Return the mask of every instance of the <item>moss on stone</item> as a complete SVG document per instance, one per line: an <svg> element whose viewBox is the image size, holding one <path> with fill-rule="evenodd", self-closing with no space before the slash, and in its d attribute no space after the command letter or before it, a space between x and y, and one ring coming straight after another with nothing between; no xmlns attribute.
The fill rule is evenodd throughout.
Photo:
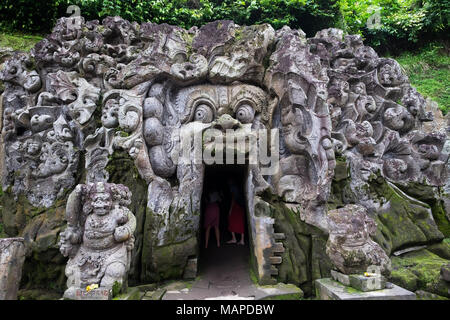
<svg viewBox="0 0 450 320"><path fill-rule="evenodd" d="M20 288L27 290L32 290L36 289L43 290L48 290L59 293L61 296L66 286L65 267L67 259L61 255L58 249L52 249L54 248L39 252L34 251L30 256L26 258L24 263Z"/></svg>
<svg viewBox="0 0 450 320"><path fill-rule="evenodd" d="M144 276L152 282L159 282L163 280L182 278L187 261L190 256L197 256L197 239L193 237L181 242L163 246L154 246L151 251L151 264L146 264L144 269L143 267Z"/></svg>
<svg viewBox="0 0 450 320"><path fill-rule="evenodd" d="M112 296L113 298L119 295L120 292L122 288L121 284L119 282L115 281L112 287Z"/></svg>
<svg viewBox="0 0 450 320"><path fill-rule="evenodd" d="M327 203L327 209L330 210L340 208L344 206L349 203L356 203L358 199L354 194L350 186L351 179L350 178L350 171L349 167L344 158L340 158L340 159L336 161L335 176L334 174L333 179L331 185L331 191Z"/></svg>
<svg viewBox="0 0 450 320"><path fill-rule="evenodd" d="M301 221L299 212L288 208L284 202L277 196L266 191L262 196L264 200L270 204L270 216L274 218L274 233L283 233L286 240L282 240L285 250L281 255L282 259L282 263L277 266L278 271L277 282L291 283L301 288L307 297L312 294L312 280L329 275L331 264L328 257L325 252L325 247L327 236L317 228Z"/></svg>
<svg viewBox="0 0 450 320"><path fill-rule="evenodd" d="M189 56L194 53L193 46L192 47L194 36L194 34L187 32L183 30L184 31L180 31L180 38L184 41L186 48L187 55Z"/></svg>
<svg viewBox="0 0 450 320"><path fill-rule="evenodd" d="M417 277L411 270L405 269L400 269L398 270L393 270L391 274L391 281L396 284L405 289L412 291L416 290L418 286L417 283Z"/></svg>
<svg viewBox="0 0 450 320"><path fill-rule="evenodd" d="M235 29L234 30L234 38L235 42L238 42L243 39L244 32L244 28L246 27L239 27Z"/></svg>
<svg viewBox="0 0 450 320"><path fill-rule="evenodd" d="M2 223L0 223L0 238L6 238L7 236L5 232L4 233L4 228Z"/></svg>
<svg viewBox="0 0 450 320"><path fill-rule="evenodd" d="M415 292L417 301L418 300L450 300L450 299L428 292L421 290L419 290Z"/></svg>
<svg viewBox="0 0 450 320"><path fill-rule="evenodd" d="M136 287L128 288L127 292L120 294L118 294L114 295L114 285L113 287L113 300L141 300L141 299L144 294ZM117 285L120 287L120 284Z"/></svg>
<svg viewBox="0 0 450 320"><path fill-rule="evenodd" d="M151 231L153 223L153 219L154 215L152 214L150 209L147 206L146 213L144 223L143 234L146 235L143 239L142 242L141 267L141 272L140 281L146 283L155 281L152 275L154 267L152 264L152 257L153 245L151 236Z"/></svg>
<svg viewBox="0 0 450 320"><path fill-rule="evenodd" d="M252 267L251 269L250 267L249 272L251 281L256 285L259 284L258 277L257 277L255 272Z"/></svg>
<svg viewBox="0 0 450 320"><path fill-rule="evenodd" d="M436 187L417 182L410 182L404 185L397 185L401 190L411 196L421 201L426 203L430 206L432 213L434 219L439 229L444 235L446 237L450 237L450 222L445 213L444 205L441 198L446 196L441 194L441 192L438 187Z"/></svg>
<svg viewBox="0 0 450 320"><path fill-rule="evenodd" d="M430 207L425 203L413 199L402 193L400 189L393 185L386 182L380 175L370 181L369 186L369 192L372 198L380 204L381 208L378 210L376 218L378 230L374 240L378 242L386 251L389 255L392 251L407 247L432 242L440 241L444 238L438 227L430 215Z"/></svg>
<svg viewBox="0 0 450 320"><path fill-rule="evenodd" d="M433 253L444 259L446 259L450 260L450 242L447 240L450 240L450 238L446 238L448 239L445 239L441 242L437 243L427 246L427 250L428 250Z"/></svg>
<svg viewBox="0 0 450 320"><path fill-rule="evenodd" d="M272 215L275 219L274 230L277 233L284 233L286 238L283 242L285 249L281 256L282 258L282 263L276 267L278 267L278 271L277 282L293 283L297 286L308 281L311 281L310 264L310 258L309 254L311 246L311 240L309 236L303 232L304 226L300 223L300 219L296 220L291 210L289 210L282 202L272 202Z"/></svg>
<svg viewBox="0 0 450 320"><path fill-rule="evenodd" d="M349 286L345 286L344 292L345 291L346 293L353 294L363 294L364 292Z"/></svg>
<svg viewBox="0 0 450 320"><path fill-rule="evenodd" d="M24 194L14 195L10 186L9 188L0 195L0 210L1 220L4 227L4 231L8 237L22 236L25 228L28 226L35 217L45 214L52 217L58 209L60 213L65 210L65 199L70 190L65 191L63 196L55 201L53 205L48 208L44 207L36 207L32 205ZM60 226L64 223L59 218Z"/></svg>
<svg viewBox="0 0 450 320"><path fill-rule="evenodd" d="M59 251L57 244L59 234L64 225L65 205L65 198L70 190L65 191L62 199L56 200L54 204L49 208L39 207L33 207L24 194L19 194L16 199L10 186L7 190L2 190L0 197L1 210L0 212L2 227L0 233L0 237L11 237L20 236L25 239L26 249L28 253L23 266L23 273L20 287L25 290L39 290L43 292L48 291L56 292L62 294L65 287L65 277L64 270L67 259L63 257ZM35 296L26 299L35 299Z"/></svg>
<svg viewBox="0 0 450 320"><path fill-rule="evenodd" d="M250 278L253 283L257 285L259 284L259 280L257 268L256 258L254 254L254 249L252 241L250 241L250 246L248 264Z"/></svg>
<svg viewBox="0 0 450 320"><path fill-rule="evenodd" d="M57 291L41 289L20 289L18 293L18 300L59 300L62 296L61 292Z"/></svg>
<svg viewBox="0 0 450 320"><path fill-rule="evenodd" d="M448 260L442 258L427 250L423 249L418 251L407 253L399 257L392 257L392 263L393 269L391 274L390 281L411 291L424 290L441 296L450 297L449 291L450 287L447 283L440 278L440 272L441 266L448 263Z"/></svg>
<svg viewBox="0 0 450 320"><path fill-rule="evenodd" d="M434 201L431 208L432 210L433 216L435 221L438 226L439 230L443 233L445 237L450 237L450 222L448 218L447 217L444 207L443 201L439 200L440 201Z"/></svg>
<svg viewBox="0 0 450 320"><path fill-rule="evenodd" d="M288 294L283 294L272 296L266 297L260 300L302 300L303 296L303 294L301 293L292 293Z"/></svg>
<svg viewBox="0 0 450 320"><path fill-rule="evenodd" d="M320 234L318 235L312 235L312 250L311 254L312 256L311 261L312 283L315 284L314 280L322 278L331 277L331 269L333 268L333 264L326 253L326 245L328 238L325 234Z"/></svg>

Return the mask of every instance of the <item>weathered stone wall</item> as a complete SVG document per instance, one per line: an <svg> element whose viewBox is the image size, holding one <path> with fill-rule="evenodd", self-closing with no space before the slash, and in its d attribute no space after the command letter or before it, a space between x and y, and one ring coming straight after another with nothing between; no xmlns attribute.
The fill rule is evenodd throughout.
<svg viewBox="0 0 450 320"><path fill-rule="evenodd" d="M261 212L253 212L250 219L269 221L262 227L267 245L252 247L258 262L265 265L261 274L268 279L294 283L310 293L313 280L328 275L332 265L325 252L330 227L327 211L351 204L361 205L378 225L373 239L390 255L413 246L443 244L442 240L449 235L448 186L448 154L443 150L447 135L445 120L434 121L430 104L413 88L395 60L381 58L356 35L344 35L340 29L325 29L308 40L302 31L285 27L276 31L269 25L239 26L230 21L218 21L186 30L175 26L131 23L118 17L109 17L101 21L83 21L78 28L65 18L59 20L53 32L29 53L15 53L2 67L0 78L3 82L1 153L2 186L0 222L4 236L21 236L25 238L27 257L24 268L23 287L51 286L60 291L64 286L63 267L66 261L57 251L58 236L63 229L67 196L78 183L107 182L125 184L133 195L131 209L137 221L129 278L131 284L159 281L183 276L186 264L198 255L198 237L204 164L193 162L194 149L177 159L175 152L187 135L213 129L217 134L250 135L255 129L279 130L279 165L271 175L263 174L264 165L249 165L248 204L265 203ZM201 151L216 147L213 141L204 140Z"/></svg>
<svg viewBox="0 0 450 320"><path fill-rule="evenodd" d="M330 276L330 272L332 264L325 251L325 247L328 235L316 227L309 225L302 221L299 217L298 209L292 206L289 209L284 202L278 199L271 197L270 203L272 216L275 220L274 228L276 233L283 233L286 237L281 241L286 251L281 255L282 262L278 269L277 279L279 282L292 283L302 288L306 295L311 295L314 291L312 287L314 280Z"/></svg>
<svg viewBox="0 0 450 320"><path fill-rule="evenodd" d="M5 238L0 240L0 300L16 300L22 273L22 269L25 256L25 247L23 243L24 238Z"/></svg>
<svg viewBox="0 0 450 320"><path fill-rule="evenodd" d="M132 195L131 203L129 208L136 218L136 226L134 248L132 252L130 269L128 273L129 277L129 285L131 286L142 282L146 282L144 278L141 278L142 272L142 262L141 257L144 255L143 250L143 243L145 235L144 228L146 216L147 200L147 187L144 181L140 178L132 160L128 154L118 151L113 154L106 169L109 174L109 180L111 183L122 184L128 187Z"/></svg>

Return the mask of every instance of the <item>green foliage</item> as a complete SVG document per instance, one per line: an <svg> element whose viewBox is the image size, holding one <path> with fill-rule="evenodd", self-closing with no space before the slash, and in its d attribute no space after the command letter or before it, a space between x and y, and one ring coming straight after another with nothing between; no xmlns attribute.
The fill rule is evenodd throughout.
<svg viewBox="0 0 450 320"><path fill-rule="evenodd" d="M449 29L450 1L434 0L369 0L365 1L351 0L340 0L340 6L344 20L345 29L350 33L356 33L360 34L367 40L366 43L382 51L398 52L404 49L414 49L427 42L438 39L444 39ZM379 15L378 25L373 27L368 27L367 22L371 16Z"/></svg>
<svg viewBox="0 0 450 320"><path fill-rule="evenodd" d="M102 18L109 15L119 15L126 19L139 22L150 21L157 23L166 23L188 28L195 26L200 26L211 21L225 19L233 20L239 24L247 25L265 23L271 23L276 29L286 25L296 28L302 27L305 32L313 34L317 31L329 25L339 18L338 1L310 0L226 0L222 1L214 0L143 0L139 1L133 0L125 0L87 1L79 0L72 3L79 5L83 16L90 18Z"/></svg>
<svg viewBox="0 0 450 320"><path fill-rule="evenodd" d="M36 43L43 39L41 36L28 35L22 34L12 34L0 33L0 47L9 47L15 50L28 51L33 48Z"/></svg>
<svg viewBox="0 0 450 320"><path fill-rule="evenodd" d="M0 28L4 30L20 32L30 32L35 33L48 32L53 26L57 18L64 15L65 7L63 7L67 1L57 0L40 1L24 0L1 0L0 5Z"/></svg>
<svg viewBox="0 0 450 320"><path fill-rule="evenodd" d="M55 0L40 1L28 0L3 0L0 4L0 29L18 32L50 32L57 18L70 15L67 11L68 5L76 5L80 7L80 12L87 20L102 19L108 16L121 16L129 21L144 22L166 23L186 28L203 25L211 21L225 19L234 20L237 24L244 25L270 23L276 30L287 24L292 28L301 28L309 36L313 36L319 30L330 27L338 27L348 32L361 34L368 44L382 50L393 52L414 48L423 43L438 39L445 39L449 30L450 1L434 0L257 0ZM375 13L379 13L381 23L375 28L368 28L367 23Z"/></svg>
<svg viewBox="0 0 450 320"><path fill-rule="evenodd" d="M114 297L118 296L122 288L122 286L119 282L115 281L112 287L112 297Z"/></svg>
<svg viewBox="0 0 450 320"><path fill-rule="evenodd" d="M119 15L130 21L144 22L167 23L187 28L194 26L200 26L211 21L223 19L230 19L239 24L247 25L265 23L270 23L276 28L288 25L294 28L302 28L308 35L312 35L319 30L334 25L341 19L338 0L223 0L121 0L49 0L44 3L31 0L2 0L0 7L0 29L27 32L49 32L58 17L71 15L66 12L67 7L72 4L80 7L82 16L89 20Z"/></svg>
<svg viewBox="0 0 450 320"><path fill-rule="evenodd" d="M6 238L7 236L4 232L4 228L2 223L0 223L0 238Z"/></svg>
<svg viewBox="0 0 450 320"><path fill-rule="evenodd" d="M416 53L406 52L395 58L402 66L408 76L411 83L421 94L432 99L438 103L440 109L446 114L450 109L450 88L448 85L450 77L450 56L443 45L438 43L432 43Z"/></svg>

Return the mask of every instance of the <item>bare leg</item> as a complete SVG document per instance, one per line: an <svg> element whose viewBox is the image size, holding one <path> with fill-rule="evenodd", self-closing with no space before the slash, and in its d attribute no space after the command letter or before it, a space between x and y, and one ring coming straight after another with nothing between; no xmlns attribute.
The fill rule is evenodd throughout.
<svg viewBox="0 0 450 320"><path fill-rule="evenodd" d="M234 232L231 232L232 236L232 239L227 242L227 243L231 244L232 243L236 243L237 242L236 237Z"/></svg>
<svg viewBox="0 0 450 320"><path fill-rule="evenodd" d="M244 241L244 233L241 233L241 239L239 243L240 245L244 245L245 244Z"/></svg>
<svg viewBox="0 0 450 320"><path fill-rule="evenodd" d="M208 246L210 232L210 228L212 227L208 226L206 230L205 237L205 248L209 247Z"/></svg>
<svg viewBox="0 0 450 320"><path fill-rule="evenodd" d="M216 237L217 247L220 247L220 234L219 227L217 226L215 226L215 233Z"/></svg>

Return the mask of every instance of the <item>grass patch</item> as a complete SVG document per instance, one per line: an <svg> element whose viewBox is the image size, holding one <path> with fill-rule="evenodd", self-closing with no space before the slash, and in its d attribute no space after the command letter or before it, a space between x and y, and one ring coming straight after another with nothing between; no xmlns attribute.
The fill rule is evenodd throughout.
<svg viewBox="0 0 450 320"><path fill-rule="evenodd" d="M43 36L37 35L15 34L4 33L0 33L0 47L9 47L13 49L13 50L28 51L33 48L36 43L43 39Z"/></svg>
<svg viewBox="0 0 450 320"><path fill-rule="evenodd" d="M418 52L407 52L393 58L397 60L404 69L409 78L411 85L415 87L423 96L430 98L438 103L440 109L446 114L450 109L450 87L448 84L450 80L450 57L448 49L445 48L443 44L437 43L433 43L422 49Z"/></svg>

